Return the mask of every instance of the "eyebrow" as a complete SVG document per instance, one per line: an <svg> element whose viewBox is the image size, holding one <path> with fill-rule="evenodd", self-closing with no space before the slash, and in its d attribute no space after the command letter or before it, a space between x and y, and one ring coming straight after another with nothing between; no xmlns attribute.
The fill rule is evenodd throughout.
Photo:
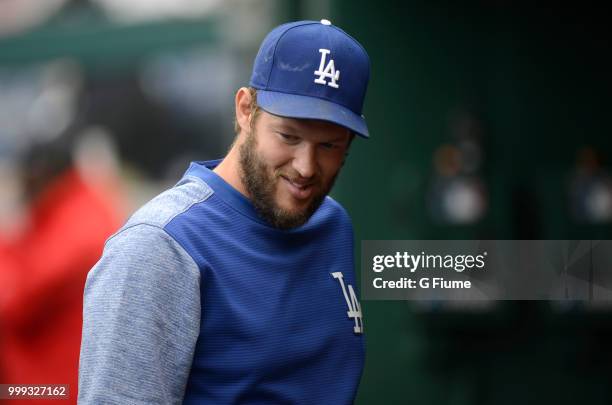
<svg viewBox="0 0 612 405"><path fill-rule="evenodd" d="M288 123L280 122L279 123L275 123L272 125L274 129L282 131L298 132L299 130L298 128Z"/></svg>
<svg viewBox="0 0 612 405"><path fill-rule="evenodd" d="M324 142L329 143L333 143L343 141L345 140L345 136L344 134L342 135L337 137L333 139Z"/></svg>

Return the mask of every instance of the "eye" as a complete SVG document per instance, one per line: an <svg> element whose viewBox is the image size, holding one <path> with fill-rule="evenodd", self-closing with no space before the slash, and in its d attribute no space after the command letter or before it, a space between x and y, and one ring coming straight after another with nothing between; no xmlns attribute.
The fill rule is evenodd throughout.
<svg viewBox="0 0 612 405"><path fill-rule="evenodd" d="M297 143L299 141L299 137L292 135L284 133L278 132L278 133L280 136L286 143L293 144Z"/></svg>
<svg viewBox="0 0 612 405"><path fill-rule="evenodd" d="M330 150L339 148L339 145L335 143L327 142L325 143L321 143L320 145L322 148Z"/></svg>

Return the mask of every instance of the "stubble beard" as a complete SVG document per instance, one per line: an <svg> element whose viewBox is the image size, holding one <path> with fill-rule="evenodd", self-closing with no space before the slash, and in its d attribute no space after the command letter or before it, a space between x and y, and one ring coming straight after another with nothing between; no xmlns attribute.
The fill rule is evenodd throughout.
<svg viewBox="0 0 612 405"><path fill-rule="evenodd" d="M287 210L279 206L275 200L276 191L280 180L280 172L276 171L272 173L265 161L259 156L256 150L257 143L255 129L246 135L246 139L239 148L240 175L242 182L250 196L255 209L259 215L269 224L279 229L285 230L301 226L307 222L320 206L333 186L337 173L333 177L327 186L323 185L319 192L315 194L308 205L303 209L297 212Z"/></svg>

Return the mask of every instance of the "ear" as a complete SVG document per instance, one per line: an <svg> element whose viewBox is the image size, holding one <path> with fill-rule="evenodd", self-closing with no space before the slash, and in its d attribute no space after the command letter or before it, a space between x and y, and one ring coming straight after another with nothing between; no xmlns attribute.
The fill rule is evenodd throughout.
<svg viewBox="0 0 612 405"><path fill-rule="evenodd" d="M235 102L236 120L240 128L240 133L243 134L243 133L247 134L250 132L251 110L250 112L251 96L250 91L245 87L241 87L237 92L235 98Z"/></svg>

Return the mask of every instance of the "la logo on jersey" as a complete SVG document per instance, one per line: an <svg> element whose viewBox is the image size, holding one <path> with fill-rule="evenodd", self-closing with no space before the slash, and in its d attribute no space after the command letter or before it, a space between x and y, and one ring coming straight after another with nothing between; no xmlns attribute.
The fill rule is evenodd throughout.
<svg viewBox="0 0 612 405"><path fill-rule="evenodd" d="M313 72L320 77L315 78L314 82L320 84L329 86L335 88L340 88L337 82L339 79L340 71L335 69L334 60L330 58L330 59L326 66L326 59L328 54L330 54L330 50L326 49L319 49L321 56L319 69ZM328 82L325 80L327 77L330 81Z"/></svg>
<svg viewBox="0 0 612 405"><path fill-rule="evenodd" d="M354 319L355 323L354 328L354 332L358 334L363 334L363 325L362 314L360 305L353 288L349 283L348 286L348 293L344 283L343 276L342 272L335 272L330 274L339 281L348 308L347 312L349 319Z"/></svg>

